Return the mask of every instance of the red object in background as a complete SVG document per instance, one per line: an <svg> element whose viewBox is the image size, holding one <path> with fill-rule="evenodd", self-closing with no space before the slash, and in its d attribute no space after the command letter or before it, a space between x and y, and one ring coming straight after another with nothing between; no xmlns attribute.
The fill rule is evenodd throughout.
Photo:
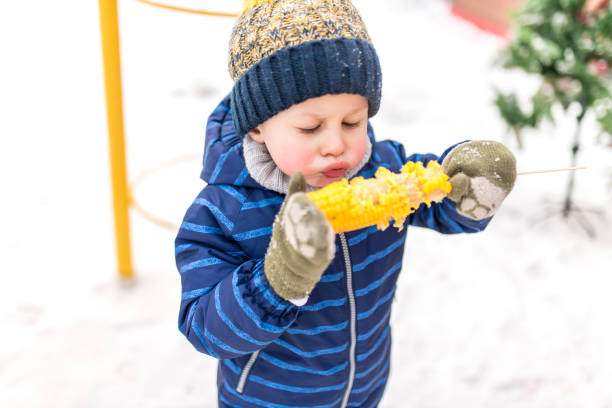
<svg viewBox="0 0 612 408"><path fill-rule="evenodd" d="M605 75L609 73L610 71L610 66L606 60L601 59L599 60L595 60L590 63L590 67L595 74L598 75Z"/></svg>
<svg viewBox="0 0 612 408"><path fill-rule="evenodd" d="M523 4L525 0L451 0L451 12L458 17L470 22L486 32L506 38L508 37L508 31L511 25L510 12L517 9Z"/></svg>
<svg viewBox="0 0 612 408"><path fill-rule="evenodd" d="M583 8L583 9L587 14L591 14L597 11L604 10L609 7L609 0L587 0Z"/></svg>
<svg viewBox="0 0 612 408"><path fill-rule="evenodd" d="M609 0L587 0L584 5L582 11L577 15L577 19L584 25L590 25L596 20L597 16L604 14L606 10L610 5Z"/></svg>

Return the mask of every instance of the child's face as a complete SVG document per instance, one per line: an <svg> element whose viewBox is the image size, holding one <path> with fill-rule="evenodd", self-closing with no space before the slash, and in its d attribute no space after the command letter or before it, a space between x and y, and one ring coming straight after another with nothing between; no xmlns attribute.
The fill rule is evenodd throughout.
<svg viewBox="0 0 612 408"><path fill-rule="evenodd" d="M361 161L366 151L367 139L368 104L366 98L360 95L340 94L312 98L292 106L270 118L248 133L254 141L265 144L272 158L281 171L290 176L298 171L302 172L308 184L315 187L321 187L340 179L350 170L356 167Z"/></svg>

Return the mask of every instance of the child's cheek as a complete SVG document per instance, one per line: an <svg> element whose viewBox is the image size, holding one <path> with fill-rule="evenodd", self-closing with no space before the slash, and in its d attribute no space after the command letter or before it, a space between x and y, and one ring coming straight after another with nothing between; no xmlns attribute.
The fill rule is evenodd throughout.
<svg viewBox="0 0 612 408"><path fill-rule="evenodd" d="M364 134L364 136L354 140L350 147L349 164L351 168L355 167L360 163L364 156L366 151L367 143L367 134Z"/></svg>
<svg viewBox="0 0 612 408"><path fill-rule="evenodd" d="M295 149L287 153L286 159L287 163L291 170L290 175L298 171L302 172L304 174L310 174L310 166L312 162L312 155L304 149Z"/></svg>
<svg viewBox="0 0 612 408"><path fill-rule="evenodd" d="M366 141L367 139L367 134L354 148L355 156L353 160L354 160L353 166L357 166L361 161L362 160L364 155L365 155L367 143Z"/></svg>
<svg viewBox="0 0 612 408"><path fill-rule="evenodd" d="M297 170L306 175L312 162L312 154L309 152L302 146L301 147L288 143L278 147L273 157L278 167L285 173L292 176Z"/></svg>

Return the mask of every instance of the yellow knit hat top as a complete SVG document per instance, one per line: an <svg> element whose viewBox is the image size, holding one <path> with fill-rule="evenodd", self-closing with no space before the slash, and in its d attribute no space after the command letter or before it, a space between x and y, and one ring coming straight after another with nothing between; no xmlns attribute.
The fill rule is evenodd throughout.
<svg viewBox="0 0 612 408"><path fill-rule="evenodd" d="M267 56L283 49L315 40L342 38L349 38L360 39L372 43L358 11L349 0L247 0L243 12L234 25L230 40L229 48L228 67L232 79L236 81L255 64Z"/></svg>

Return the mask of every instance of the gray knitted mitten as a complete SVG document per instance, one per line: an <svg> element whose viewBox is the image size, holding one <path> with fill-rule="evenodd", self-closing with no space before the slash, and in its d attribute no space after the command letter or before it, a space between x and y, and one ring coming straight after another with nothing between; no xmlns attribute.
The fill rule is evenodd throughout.
<svg viewBox="0 0 612 408"><path fill-rule="evenodd" d="M516 177L516 161L512 152L501 143L493 141L473 141L456 146L446 157L442 164L442 168L449 177L452 185L452 191L447 197L457 203L457 209L459 213L472 219L479 220L490 217L496 212L503 201L513 188Z"/></svg>
<svg viewBox="0 0 612 408"><path fill-rule="evenodd" d="M274 222L271 240L264 261L264 271L271 286L278 295L287 300L301 299L309 294L335 255L335 236L332 228L328 221L309 198L304 194L306 183L301 173L295 173L290 180L288 193Z"/></svg>

